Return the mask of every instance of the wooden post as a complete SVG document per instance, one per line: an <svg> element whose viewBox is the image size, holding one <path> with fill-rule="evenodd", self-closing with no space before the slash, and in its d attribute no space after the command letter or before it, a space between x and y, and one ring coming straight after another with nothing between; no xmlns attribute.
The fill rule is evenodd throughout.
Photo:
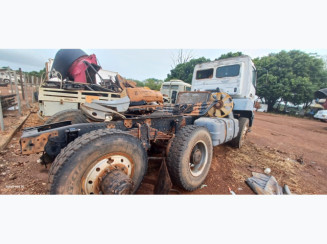
<svg viewBox="0 0 327 244"><path fill-rule="evenodd" d="M14 76L15 80L14 78L15 84L17 98L18 106L19 115L21 116L22 115L21 108L21 103L19 91L18 86L17 75L15 70L14 72Z"/></svg>
<svg viewBox="0 0 327 244"><path fill-rule="evenodd" d="M22 96L23 100L25 100L24 87L22 76L22 72L20 67L19 70L20 77L21 85Z"/></svg>
<svg viewBox="0 0 327 244"><path fill-rule="evenodd" d="M4 131L5 130L4 125L3 112L2 111L1 98L0 99L0 126L2 131Z"/></svg>
<svg viewBox="0 0 327 244"><path fill-rule="evenodd" d="M31 78L30 80L31 84L31 88L32 92L31 90L32 99L32 103L36 102L35 101L34 94L34 87L33 89L34 83L34 79Z"/></svg>
<svg viewBox="0 0 327 244"><path fill-rule="evenodd" d="M24 83L24 87L26 91L26 105L29 109L30 107L30 105L28 95L28 88L27 81L25 78Z"/></svg>
<svg viewBox="0 0 327 244"><path fill-rule="evenodd" d="M10 82L11 92L11 94L15 93L13 92L13 88L11 76L10 70L8 68L8 74Z"/></svg>

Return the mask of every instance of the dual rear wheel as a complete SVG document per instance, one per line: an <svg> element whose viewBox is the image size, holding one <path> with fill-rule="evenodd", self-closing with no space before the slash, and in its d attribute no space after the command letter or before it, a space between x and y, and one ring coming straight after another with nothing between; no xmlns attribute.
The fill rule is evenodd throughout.
<svg viewBox="0 0 327 244"><path fill-rule="evenodd" d="M147 170L147 153L138 139L128 134L118 130L106 129L101 129L83 135L72 142L60 152L51 166L49 174L49 188L50 194L126 194L135 193L139 187ZM171 144L171 148L168 155L167 162L167 167L173 183L186 190L191 191L196 189L201 186L207 175L210 167L212 156L212 144L210 134L206 128L195 126L185 126L176 135Z"/></svg>

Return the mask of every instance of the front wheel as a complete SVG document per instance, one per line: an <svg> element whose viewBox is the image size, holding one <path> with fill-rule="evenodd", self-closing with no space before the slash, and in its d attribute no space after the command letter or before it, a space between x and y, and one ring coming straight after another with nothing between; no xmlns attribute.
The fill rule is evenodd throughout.
<svg viewBox="0 0 327 244"><path fill-rule="evenodd" d="M240 117L242 118L239 118L239 131L237 137L236 137L230 142L233 147L240 148L243 146L246 136L249 130L249 119L244 117Z"/></svg>
<svg viewBox="0 0 327 244"><path fill-rule="evenodd" d="M65 148L61 152L56 158L50 169L49 178L50 194L126 194L135 193L142 181L147 169L147 154L141 143L137 138L118 130L100 129L83 135L72 142Z"/></svg>
<svg viewBox="0 0 327 244"><path fill-rule="evenodd" d="M184 127L177 132L176 135L171 144L167 159L167 167L171 177L172 182L176 185L188 191L193 191L202 185L209 171L211 163L213 151L212 140L209 131L204 127L190 125Z"/></svg>

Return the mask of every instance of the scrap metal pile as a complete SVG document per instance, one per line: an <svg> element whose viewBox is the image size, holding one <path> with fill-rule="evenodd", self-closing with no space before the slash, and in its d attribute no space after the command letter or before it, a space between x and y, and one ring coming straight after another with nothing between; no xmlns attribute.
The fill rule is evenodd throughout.
<svg viewBox="0 0 327 244"><path fill-rule="evenodd" d="M10 95L0 95L1 106L3 111L7 110L7 109L16 105L18 104L15 102L15 98L16 94L12 94Z"/></svg>
<svg viewBox="0 0 327 244"><path fill-rule="evenodd" d="M163 105L163 98L162 93L145 88L136 87L136 83L121 77L118 73L104 70L98 64L96 56L93 54L89 56L83 51L78 49L63 49L58 51L52 65L46 65L46 76L40 87L40 91L39 100L42 104L40 110L50 109L51 102L56 104L51 107L52 111L55 106L62 105L65 103L78 103L78 107L73 107L82 109L87 116L94 121L101 121L108 120L109 116L105 117L108 113L117 115L117 113L125 112L132 106L131 113L151 111L158 106ZM49 116L45 111L42 115ZM63 110L68 107L62 106Z"/></svg>

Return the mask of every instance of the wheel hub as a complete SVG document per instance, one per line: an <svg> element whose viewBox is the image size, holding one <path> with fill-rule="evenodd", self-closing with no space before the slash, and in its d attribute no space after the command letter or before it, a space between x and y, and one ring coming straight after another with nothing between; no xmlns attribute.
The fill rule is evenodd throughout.
<svg viewBox="0 0 327 244"><path fill-rule="evenodd" d="M128 192L130 187L129 184L133 182L127 182L126 176L129 180L132 175L133 166L130 160L125 156L115 154L117 155L112 155L102 158L88 170L85 176L82 181L82 187L85 194L125 194L122 192ZM110 180L114 180L112 181L116 184L110 185ZM119 180L122 182L118 184ZM115 193L108 193L110 192L117 192ZM119 171L121 173L116 173ZM122 176L125 175L126 177Z"/></svg>
<svg viewBox="0 0 327 244"><path fill-rule="evenodd" d="M202 157L202 153L201 150L197 149L196 149L193 154L193 163L196 164L200 163Z"/></svg>
<svg viewBox="0 0 327 244"><path fill-rule="evenodd" d="M221 109L224 105L224 102L220 100L215 104L215 108L217 109Z"/></svg>
<svg viewBox="0 0 327 244"><path fill-rule="evenodd" d="M190 162L190 171L193 176L197 176L201 174L203 171L208 160L208 150L204 142L203 141L199 141L194 147L191 153Z"/></svg>
<svg viewBox="0 0 327 244"><path fill-rule="evenodd" d="M118 195L125 194L129 194L132 192L133 184L132 180L124 173L120 170L116 169L108 173L102 180L100 186L100 188L103 194L120 194Z"/></svg>

